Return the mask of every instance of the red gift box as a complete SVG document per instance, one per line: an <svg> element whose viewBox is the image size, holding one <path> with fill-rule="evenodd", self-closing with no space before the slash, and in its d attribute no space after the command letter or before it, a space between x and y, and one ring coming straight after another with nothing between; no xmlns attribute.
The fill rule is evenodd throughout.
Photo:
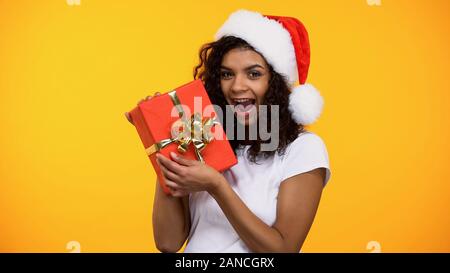
<svg viewBox="0 0 450 273"><path fill-rule="evenodd" d="M156 161L157 151L170 159L170 152L175 152L187 158L202 161L220 172L229 168L237 163L236 157L229 143L222 126L217 120L218 116L212 107L211 102L201 80L195 80L172 91L143 102L130 111L130 115L157 175L160 183L165 193L169 195L170 191L166 186L164 177Z"/></svg>

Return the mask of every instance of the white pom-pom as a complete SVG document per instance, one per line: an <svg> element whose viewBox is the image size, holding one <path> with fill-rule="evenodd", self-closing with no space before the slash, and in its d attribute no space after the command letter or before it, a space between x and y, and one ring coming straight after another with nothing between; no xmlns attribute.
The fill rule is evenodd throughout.
<svg viewBox="0 0 450 273"><path fill-rule="evenodd" d="M309 84L306 84L295 87L292 91L289 98L289 109L294 119L298 124L307 125L314 123L319 117L322 111L323 106L324 102L322 97L318 91L313 85Z"/></svg>

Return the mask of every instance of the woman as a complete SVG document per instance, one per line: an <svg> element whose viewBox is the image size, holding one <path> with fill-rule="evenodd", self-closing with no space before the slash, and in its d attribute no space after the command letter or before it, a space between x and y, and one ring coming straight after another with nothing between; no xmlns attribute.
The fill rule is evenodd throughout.
<svg viewBox="0 0 450 273"><path fill-rule="evenodd" d="M177 252L188 239L185 252L299 252L313 222L323 188L330 176L327 150L322 140L315 134L305 131L303 126L312 123L319 116L323 102L317 91L305 83L309 62L309 47L307 34L302 24L296 19L287 17L264 16L255 12L241 10L232 14L217 33L215 42L204 45L200 52L200 64L194 69L194 77L203 81L213 104L219 105L225 112L226 105L231 105L238 121L247 129L260 118L259 105L279 106L279 122L277 130L278 142L276 149L264 150L262 146L267 140L245 138L230 141L239 163L221 174L207 165L172 154L170 159L158 154L157 159L168 185L174 196L165 195L157 182L153 216L154 234L157 248L163 252ZM297 77L302 85L294 87Z"/></svg>

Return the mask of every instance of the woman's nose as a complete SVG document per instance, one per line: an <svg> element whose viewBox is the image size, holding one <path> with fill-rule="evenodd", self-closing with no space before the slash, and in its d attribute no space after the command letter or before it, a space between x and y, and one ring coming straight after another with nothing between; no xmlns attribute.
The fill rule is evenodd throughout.
<svg viewBox="0 0 450 273"><path fill-rule="evenodd" d="M248 85L247 87L246 79L245 77L241 75L237 75L235 78L231 87L231 91L237 93L238 93L249 90L248 89Z"/></svg>

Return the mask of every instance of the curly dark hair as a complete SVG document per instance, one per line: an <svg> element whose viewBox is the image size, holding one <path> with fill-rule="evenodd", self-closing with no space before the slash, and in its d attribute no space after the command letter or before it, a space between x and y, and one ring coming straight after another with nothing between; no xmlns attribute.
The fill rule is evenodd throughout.
<svg viewBox="0 0 450 273"><path fill-rule="evenodd" d="M298 134L304 131L304 126L298 124L294 121L288 108L290 90L288 86L286 78L274 71L273 67L266 61L270 71L270 75L269 86L262 103L263 105L267 105L268 119L270 121L271 105L279 105L279 145L277 149L272 151L261 151L261 143L270 143L270 139L265 141L261 140L258 133L257 140L253 140L248 151L248 158L256 164L258 155L262 155L265 158L271 157L277 152L280 154L284 154L286 147L297 138ZM221 80L220 69L222 60L226 53L235 48L240 48L253 50L262 56L265 61L264 56L256 50L244 40L240 38L232 36L225 36L218 40L210 43L205 44L200 48L199 55L200 62L194 69L194 79L201 79L213 104L221 107L225 114L227 102L221 88ZM234 140L237 138L228 135L232 147L235 153L238 148L243 144L243 140ZM223 122L224 131L228 133L226 127L227 122ZM269 121L266 128L270 131L270 123ZM235 119L234 123L235 129L237 125Z"/></svg>

